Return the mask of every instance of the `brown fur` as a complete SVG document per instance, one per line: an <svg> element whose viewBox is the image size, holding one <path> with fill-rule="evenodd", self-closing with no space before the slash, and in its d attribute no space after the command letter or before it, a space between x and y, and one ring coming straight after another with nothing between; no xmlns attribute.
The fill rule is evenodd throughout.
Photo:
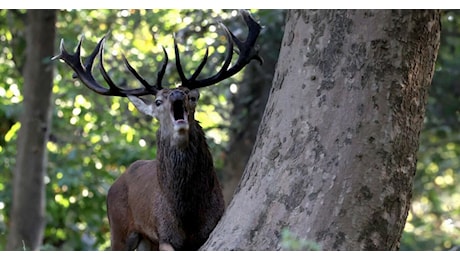
<svg viewBox="0 0 460 260"><path fill-rule="evenodd" d="M123 175L118 178L109 190L107 200L107 207L111 233L112 250L132 250L137 249L156 250L163 249L186 250L196 250L205 242L224 212L224 203L221 188L216 176L211 155L202 129L193 116L195 105L188 100L188 90L180 89L185 95L185 106L188 113L189 130L187 140L177 144L172 141L172 131L166 122L169 116L162 117L161 114L169 113L169 108L159 112L160 128L157 134L157 160L143 160L134 162ZM169 105L173 102L171 96L172 90L163 90L157 96L163 96L162 100Z"/></svg>
<svg viewBox="0 0 460 260"><path fill-rule="evenodd" d="M121 88L113 83L103 65L102 53L105 41L104 36L83 64L80 53L83 38L80 39L76 52L71 54L65 50L63 40L60 45L60 53L51 59L61 59L72 68L83 84L96 93L107 96L128 97L139 111L157 118L160 123L160 129L157 134L158 158L152 161L138 161L132 164L125 173L116 180L109 190L107 200L107 209L111 232L112 250L121 250L145 249L154 250L189 250L198 249L205 241L223 214L224 204L221 189L214 171L213 162L202 129L194 118L195 107L199 97L197 89L213 85L238 73L252 60L263 61L258 54L258 48L255 44L262 27L244 9L240 12L248 28L248 36L243 42L235 36L222 24L226 35L228 47L225 60L218 73L210 77L197 79L209 56L207 51L199 66L190 78L186 77L181 66L178 45L174 44L176 59L176 66L183 86L175 89L163 89L161 82L166 70L168 58L166 51L163 47L165 57L155 85L151 85L138 74L124 57L124 61L128 70L139 80L143 87L139 88ZM109 88L96 82L91 72L96 57L100 58L99 68ZM155 95L156 99L153 104L137 97L146 95ZM230 67L234 50L241 56ZM232 49L235 44L239 51Z"/></svg>

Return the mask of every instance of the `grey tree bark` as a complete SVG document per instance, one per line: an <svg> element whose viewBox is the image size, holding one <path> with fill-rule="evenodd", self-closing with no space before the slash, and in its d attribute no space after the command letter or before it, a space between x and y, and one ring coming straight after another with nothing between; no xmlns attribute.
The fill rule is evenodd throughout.
<svg viewBox="0 0 460 260"><path fill-rule="evenodd" d="M23 72L24 80L23 93L24 97L23 104L23 112L20 119L21 125L18 136L16 163L13 187L13 200L8 237L7 250L38 250L41 246L45 221L45 185L44 181L47 163L47 151L46 146L49 134L53 75L53 67L50 62L50 57L54 55L56 10L27 10L26 49L26 60Z"/></svg>
<svg viewBox="0 0 460 260"><path fill-rule="evenodd" d="M420 133L424 116L428 89L431 83L440 40L440 12L435 10L289 10L282 46L271 92L258 133L255 147L233 199L223 217L202 249L207 250L282 250L282 231L286 229L299 238L317 243L322 250L397 250L410 203Z"/></svg>
<svg viewBox="0 0 460 260"><path fill-rule="evenodd" d="M230 140L228 148L225 154L225 160L221 175L223 179L222 182L224 198L227 205L230 202L234 192L240 180L256 139L257 130L260 123L269 94L281 43L282 35L282 27L284 27L285 17L286 10L273 10L269 13L265 13L259 12L261 18L260 23L265 25L258 41L260 48L260 53L264 60L263 66L255 62L250 63L245 69L243 78L237 92L232 98L233 108L231 114L231 123ZM269 21L269 25L264 23Z"/></svg>

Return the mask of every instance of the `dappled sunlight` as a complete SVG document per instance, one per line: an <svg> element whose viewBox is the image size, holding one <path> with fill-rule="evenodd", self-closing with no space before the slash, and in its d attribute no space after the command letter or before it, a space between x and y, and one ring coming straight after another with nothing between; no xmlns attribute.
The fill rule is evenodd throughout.
<svg viewBox="0 0 460 260"><path fill-rule="evenodd" d="M4 139L6 142L10 142L17 134L19 130L21 125L20 122L16 122L5 135Z"/></svg>
<svg viewBox="0 0 460 260"><path fill-rule="evenodd" d="M56 194L54 197L55 202L61 205L65 208L69 207L70 204L68 199L66 198L61 194Z"/></svg>
<svg viewBox="0 0 460 260"><path fill-rule="evenodd" d="M53 116L51 133L52 137L46 144L49 155L49 162L47 180L47 226L45 232L44 250L105 250L110 245L108 223L105 206L105 200L108 189L115 179L123 173L128 165L138 159L154 159L156 154L155 140L158 121L138 112L134 106L124 98L111 98L99 96L86 88L78 80L72 79L72 70L57 62L53 85ZM170 63L166 72L165 87L179 81L174 65L173 34L181 30L185 33L191 30L192 34L179 40L179 48L185 52L183 63L187 74L194 71L201 60L208 45L212 59L201 74L209 76L219 68L223 59L225 40L220 29L207 17L217 17L223 13L219 10L198 11L195 17L183 14L189 10L80 10L78 11L61 11L57 24L59 35L55 45L62 37L68 50L73 52L80 38L84 37L81 52L83 57L88 56L102 36L108 33L104 56L106 69L116 84L123 82L129 87L138 87L139 83L125 70L121 57L122 53L128 58L132 66L151 83L155 82L157 70L164 59L162 46L166 48L170 59ZM229 112L228 87L215 86L213 91L202 91L197 116L202 123L208 137L211 149L221 149L228 140L227 128ZM11 76L7 78L8 87L0 86L0 96L10 101L21 102L22 98L17 80ZM1 145L0 153L9 159L4 161L4 168L8 161L14 161L14 145ZM1 224L7 221L7 202L3 202L4 198L0 198L0 231L4 230ZM15 142L20 125L16 122L4 137L7 142ZM104 82L96 67L93 72L97 81ZM10 185L0 184L0 191L10 190ZM205 30L199 30L201 24L196 21L202 21L201 26L207 26ZM4 65L14 66L10 61L5 60ZM223 19L234 17L236 13L229 16L225 15Z"/></svg>
<svg viewBox="0 0 460 260"><path fill-rule="evenodd" d="M454 245L460 245L460 192L457 179L460 172L460 145L452 142L444 142L443 139L455 139L460 137L459 134L450 132L449 137L439 138L432 132L426 130L421 136L421 150L420 148L417 169L417 173L414 188L414 196L402 239L402 249L405 249L405 244L418 244L421 246L430 244L429 249L436 250L448 249Z"/></svg>
<svg viewBox="0 0 460 260"><path fill-rule="evenodd" d="M99 96L71 77L74 72L61 62L55 62L55 74L53 79L52 122L46 146L48 153L47 173L45 177L46 199L46 223L43 250L107 250L110 245L108 220L106 214L106 195L110 186L126 169L131 163L139 159L152 159L156 157L155 134L158 127L158 121L142 114L125 98ZM184 53L182 61L187 76L192 75L209 47L208 64L203 68L202 77L208 77L220 70L226 50L226 40L222 30L216 23L220 20L236 26L241 22L237 11L168 9L138 10L102 10L58 10L58 38L49 42L55 46L57 52L60 40L64 39L67 50L73 53L80 38L84 37L81 53L84 58L91 53L100 39L107 34L104 61L108 73L115 83L127 88L138 88L140 83L124 68L121 54L125 55L133 67L151 84L156 83L157 73L164 59L162 47L167 50L169 62L163 83L165 88L180 82L175 66L173 39L176 35L180 51ZM437 92L448 92L440 86L457 86L458 77L446 83L449 78L441 73L436 86L432 86L429 100L427 124L421 135L413 197L401 242L401 250L447 250L460 244L460 135L457 128L443 125L443 119L458 124L458 107L452 105L456 102L437 96ZM16 163L16 142L21 125L18 121L21 113L23 98L22 94L23 82L19 66L24 66L24 22L12 16L6 20L8 10L0 10L0 44L0 77L3 83L0 87L0 115L3 122L12 121L5 129L1 128L0 153L0 250L5 249L7 228L11 206L12 180ZM232 96L243 91L241 87L242 73L211 88L203 88L195 116L205 131L217 167L223 165L221 155L229 142L231 125L239 123L231 121ZM456 63L460 42L457 38L448 38L446 49L440 51L438 59L448 61L436 66L436 74L454 70L453 75L459 75ZM106 86L97 67L99 63L96 58L93 73L97 81ZM451 27L458 28L458 17L450 15ZM277 55L276 50L264 50L264 55ZM443 103L448 107L442 109L434 105ZM451 93L448 97L457 98L456 93ZM246 32L239 30L237 38Z"/></svg>

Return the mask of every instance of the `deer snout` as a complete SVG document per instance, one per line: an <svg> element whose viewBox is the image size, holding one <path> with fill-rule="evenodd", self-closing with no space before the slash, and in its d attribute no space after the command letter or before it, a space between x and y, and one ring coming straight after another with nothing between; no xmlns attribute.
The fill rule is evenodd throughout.
<svg viewBox="0 0 460 260"><path fill-rule="evenodd" d="M186 100L187 94L180 90L176 89L170 92L168 96L169 101L170 105L170 114L173 127L173 144L177 146L181 146L185 147L188 143L189 129L188 112L186 106Z"/></svg>
<svg viewBox="0 0 460 260"><path fill-rule="evenodd" d="M169 98L169 99L171 102L178 101L183 101L185 98L185 93L179 90L174 90L170 93Z"/></svg>

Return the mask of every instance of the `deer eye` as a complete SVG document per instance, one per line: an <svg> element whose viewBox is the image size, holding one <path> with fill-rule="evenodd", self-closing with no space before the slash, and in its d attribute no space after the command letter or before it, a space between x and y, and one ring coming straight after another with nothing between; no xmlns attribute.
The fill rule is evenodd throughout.
<svg viewBox="0 0 460 260"><path fill-rule="evenodd" d="M192 96L189 98L191 102L196 102L197 100L197 98L193 96Z"/></svg>
<svg viewBox="0 0 460 260"><path fill-rule="evenodd" d="M155 104L158 108L161 104L162 106L163 101L161 100L156 100L155 103Z"/></svg>

